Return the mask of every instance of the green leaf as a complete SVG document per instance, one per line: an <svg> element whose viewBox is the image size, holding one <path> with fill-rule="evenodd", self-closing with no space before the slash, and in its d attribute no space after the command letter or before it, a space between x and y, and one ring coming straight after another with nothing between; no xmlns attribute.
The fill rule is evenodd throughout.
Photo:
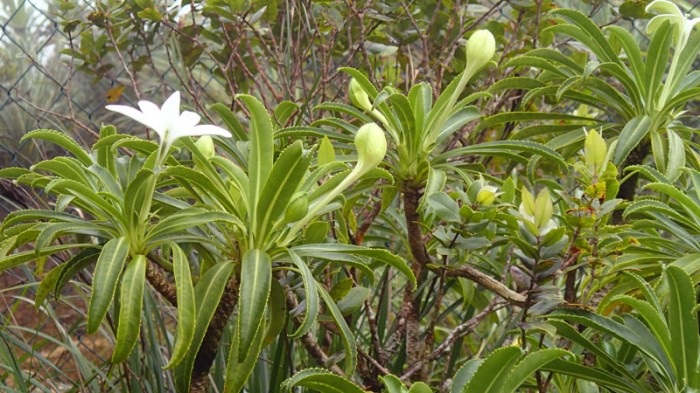
<svg viewBox="0 0 700 393"><path fill-rule="evenodd" d="M134 347L138 339L141 321L141 314L143 303L143 294L145 282L145 274L147 259L144 255L136 255L127 265L122 278L120 292L120 301L119 320L115 347L111 359L113 363L119 363L127 359Z"/></svg>
<svg viewBox="0 0 700 393"><path fill-rule="evenodd" d="M616 39L620 44L624 50L628 60L630 63L631 70L635 78L636 84L640 90L640 94L646 94L646 85L644 82L644 76L645 68L639 45L636 40L628 30L620 26L613 25L605 28L606 31L610 32L610 36L611 40Z"/></svg>
<svg viewBox="0 0 700 393"><path fill-rule="evenodd" d="M238 95L237 98L241 100L246 106L251 114L249 134L250 140L250 150L248 162L249 185L248 188L248 205L250 210L254 215L257 210L257 204L262 192L264 186L272 169L274 149L272 123L269 115L262 103L252 96L246 95ZM252 217L252 222L258 222L257 218Z"/></svg>
<svg viewBox="0 0 700 393"><path fill-rule="evenodd" d="M570 340L578 344L589 351L597 357L598 362L603 363L628 379L630 384L636 384L637 382L636 377L622 364L605 351L602 346L595 344L585 337L569 324L565 322L556 320L549 320L549 323L553 325L557 330L557 335Z"/></svg>
<svg viewBox="0 0 700 393"><path fill-rule="evenodd" d="M316 282L316 287L333 319L340 330L340 335L342 343L343 343L345 359L345 371L349 376L354 374L357 361L357 349L355 339L342 314L335 303L322 284Z"/></svg>
<svg viewBox="0 0 700 393"><path fill-rule="evenodd" d="M328 370L317 368L312 368L301 371L284 381L281 387L283 392L292 392L294 387L304 387L322 393L367 393L350 380L332 373Z"/></svg>
<svg viewBox="0 0 700 393"><path fill-rule="evenodd" d="M50 182L46 185L45 190L48 193L71 195L76 197L73 203L89 210L93 214L103 219L111 219L121 223L121 213L105 199L105 198L83 184L73 180L65 179L57 179Z"/></svg>
<svg viewBox="0 0 700 393"><path fill-rule="evenodd" d="M318 292L316 289L316 282L313 274L304 261L299 256L294 250L287 250L293 264L296 266L301 276L303 283L305 295L305 300L304 302L306 309L304 316L300 325L295 332L294 332L288 336L292 339L296 339L307 333L315 324L319 309L319 301Z"/></svg>
<svg viewBox="0 0 700 393"><path fill-rule="evenodd" d="M626 380L608 372L601 368L596 368L580 365L571 361L556 359L545 365L541 370L549 371L566 375L579 379L590 381L595 383L599 386L617 389L617 390L632 393L639 393L635 385L631 384Z"/></svg>
<svg viewBox="0 0 700 393"><path fill-rule="evenodd" d="M53 290L61 275L61 274L66 267L68 263L63 263L52 268L44 277L41 281L37 289L35 297L34 305L37 310L42 306L45 299Z"/></svg>
<svg viewBox="0 0 700 393"><path fill-rule="evenodd" d="M570 9L555 9L552 14L562 15L575 25L580 28L583 33L590 38L590 42L583 42L588 44L589 48L600 58L606 62L614 62L621 63L615 52L609 44L599 27L588 17L584 14L576 10Z"/></svg>
<svg viewBox="0 0 700 393"><path fill-rule="evenodd" d="M654 33L647 52L647 57L645 65L645 81L647 85L647 98L646 102L648 106L656 105L657 99L659 95L668 63L674 31L673 27L669 21L664 21Z"/></svg>
<svg viewBox="0 0 700 393"><path fill-rule="evenodd" d="M224 393L237 393L241 392L245 384L252 372L258 360L258 356L247 356L241 360L240 345L240 335L238 331L234 332L231 346L228 358L226 372L224 388ZM256 331L249 353L259 353L262 347L263 339L265 335L265 330L263 326ZM237 330L238 324L235 325Z"/></svg>
<svg viewBox="0 0 700 393"><path fill-rule="evenodd" d="M226 262L216 264L207 270L198 282L194 289L195 305L195 327L191 345L184 359L175 367L174 374L177 391L181 392L185 392L189 391L192 371L195 358L199 350L206 332L213 316L218 306L234 267L233 263Z"/></svg>
<svg viewBox="0 0 700 393"><path fill-rule="evenodd" d="M513 366L522 355L522 351L518 347L509 346L500 348L491 353L483 362L476 371L465 387L462 393L495 393L499 392L501 385L506 377L510 372Z"/></svg>
<svg viewBox="0 0 700 393"><path fill-rule="evenodd" d="M368 299L371 294L371 289L364 287L358 286L350 289L350 291L340 300L337 303L338 308L342 314L342 315L347 316L352 314L358 310L363 305L365 300Z"/></svg>
<svg viewBox="0 0 700 393"><path fill-rule="evenodd" d="M335 161L336 159L334 149L332 144L327 136L323 136L323 137L319 146L318 153L318 158L317 158L319 166L327 164Z"/></svg>
<svg viewBox="0 0 700 393"><path fill-rule="evenodd" d="M220 103L216 103L208 107L217 113L221 118L227 126L228 130L232 133L236 140L241 141L247 141L248 137L239 121L234 113L226 106Z"/></svg>
<svg viewBox="0 0 700 393"><path fill-rule="evenodd" d="M685 167L686 162L685 155L685 145L683 140L677 133L670 129L667 130L668 140L668 157L665 175L671 182L675 182L680 174L680 170Z"/></svg>
<svg viewBox="0 0 700 393"><path fill-rule="evenodd" d="M408 391L408 393L433 393L433 391L428 385L423 382L416 382L411 385L411 387Z"/></svg>
<svg viewBox="0 0 700 393"><path fill-rule="evenodd" d="M516 152L524 152L541 156L552 160L563 168L567 167L565 160L561 155L552 149L544 145L535 142L523 141L493 141L453 149L442 154L434 159L435 164L446 163L451 159L457 157L473 155L496 155L509 157L513 156Z"/></svg>
<svg viewBox="0 0 700 393"><path fill-rule="evenodd" d="M94 163L90 155L73 140L64 134L58 131L49 129L38 129L25 134L20 140L21 143L27 139L40 139L47 140L60 146L72 154L84 164L84 165L89 166Z"/></svg>
<svg viewBox="0 0 700 393"><path fill-rule="evenodd" d="M262 192L258 197L257 214L255 215L254 228L255 244L262 249L269 235L269 231L275 221L283 214L295 192L298 188L306 173L311 159L303 155L301 141L297 141L282 152L273 166Z"/></svg>
<svg viewBox="0 0 700 393"><path fill-rule="evenodd" d="M125 237L121 237L112 239L105 244L102 249L98 258L95 269L92 288L92 294L89 301L87 324L87 331L91 334L96 332L105 316L113 300L118 282L129 252L129 240Z"/></svg>
<svg viewBox="0 0 700 393"><path fill-rule="evenodd" d="M304 256L311 256L326 259L328 253L340 253L368 257L373 259L378 262L386 264L395 268L402 273L415 285L416 281L415 277L410 267L404 259L395 255L384 249L369 248L365 247L346 244L334 243L336 244L313 244L301 245L294 247L294 251L298 254Z"/></svg>
<svg viewBox="0 0 700 393"><path fill-rule="evenodd" d="M177 302L177 334L175 344L169 362L163 369L169 369L179 364L186 355L191 345L193 339L195 326L195 295L187 256L179 246L175 244L170 244L172 255Z"/></svg>
<svg viewBox="0 0 700 393"><path fill-rule="evenodd" d="M615 165L619 167L625 160L630 153L646 136L650 132L651 122L651 117L644 115L631 119L625 126L621 132L617 141L612 160Z"/></svg>
<svg viewBox="0 0 700 393"><path fill-rule="evenodd" d="M224 212L209 211L205 209L196 207L192 207L178 211L173 214L166 217L151 228L146 237L147 241L152 241L162 237L214 222L223 222L232 224L238 227L241 231L245 231L245 226L239 219L232 215Z"/></svg>
<svg viewBox="0 0 700 393"><path fill-rule="evenodd" d="M266 305L270 291L272 277L271 260L267 253L261 250L253 249L246 252L242 259L240 291L238 306L238 327L240 338L238 353L238 362L243 362L245 357L252 356L257 358L258 354L250 352L257 333L264 321Z"/></svg>
<svg viewBox="0 0 700 393"><path fill-rule="evenodd" d="M454 377L450 393L463 393L467 385L481 365L484 361L484 359L477 358L473 358L466 362L457 372Z"/></svg>
<svg viewBox="0 0 700 393"><path fill-rule="evenodd" d="M286 327L287 311L284 289L277 280L272 280L270 294L268 301L269 319L269 323L267 326L262 345L266 346L272 343Z"/></svg>
<svg viewBox="0 0 700 393"><path fill-rule="evenodd" d="M379 379L383 384L385 389L385 393L407 393L407 389L403 383L399 378L391 374L387 374L389 375L380 376Z"/></svg>
<svg viewBox="0 0 700 393"><path fill-rule="evenodd" d="M451 198L444 192L437 192L430 194L427 201L430 208L440 220L444 220L451 223L457 223L461 222L461 217L459 213L459 207L456 201Z"/></svg>
<svg viewBox="0 0 700 393"><path fill-rule="evenodd" d="M696 298L694 287L690 278L681 268L671 265L666 268L665 277L669 287L668 325L671 339L673 363L677 373L677 381L685 381L685 384L692 383L697 379L700 372L698 368L698 344L699 344L697 311L695 310Z"/></svg>
<svg viewBox="0 0 700 393"><path fill-rule="evenodd" d="M532 352L527 355L515 366L502 384L499 393L510 393L514 392L536 371L540 369L547 364L554 360L570 354L568 351L556 348L548 348Z"/></svg>

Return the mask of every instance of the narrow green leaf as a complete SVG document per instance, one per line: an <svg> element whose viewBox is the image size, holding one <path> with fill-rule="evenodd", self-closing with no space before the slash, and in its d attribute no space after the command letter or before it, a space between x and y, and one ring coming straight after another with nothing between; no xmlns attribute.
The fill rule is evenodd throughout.
<svg viewBox="0 0 700 393"><path fill-rule="evenodd" d="M507 377L502 383L499 393L510 393L514 392L536 371L540 369L545 365L554 360L570 354L568 351L556 348L548 348L529 353L511 370Z"/></svg>
<svg viewBox="0 0 700 393"><path fill-rule="evenodd" d="M647 85L647 105L656 105L657 100L660 93L670 54L670 50L673 38L674 30L669 21L664 21L654 33L647 52L647 57L645 65L645 81Z"/></svg>
<svg viewBox="0 0 700 393"><path fill-rule="evenodd" d="M296 267L300 273L304 287L305 299L304 303L306 308L301 324L296 330L288 336L292 339L296 339L307 333L315 324L319 309L319 300L318 293L316 289L316 282L313 274L304 261L299 256L294 250L287 250L292 262Z"/></svg>
<svg viewBox="0 0 700 393"><path fill-rule="evenodd" d="M292 392L294 387L305 387L323 393L368 393L349 380L338 375L334 374L327 370L318 368L304 369L283 382L281 387L283 392Z"/></svg>
<svg viewBox="0 0 700 393"><path fill-rule="evenodd" d="M224 388L224 393L240 393L258 361L258 356L248 356L241 360L240 357L240 336L239 332L234 332L230 350L228 358L226 372ZM264 332L265 330L262 325L256 332L250 349L251 353L259 353L262 347Z"/></svg>
<svg viewBox="0 0 700 393"><path fill-rule="evenodd" d="M234 267L233 263L226 262L217 264L208 269L200 279L194 289L195 307L195 327L191 345L185 357L174 369L175 383L178 392L188 392L189 390L194 362L212 318L218 306Z"/></svg>
<svg viewBox="0 0 700 393"><path fill-rule="evenodd" d="M475 372L469 382L464 388L463 393L497 393L506 377L510 372L513 366L522 355L522 351L518 347L509 346L500 348L491 353L483 362Z"/></svg>
<svg viewBox="0 0 700 393"><path fill-rule="evenodd" d="M312 244L302 245L294 247L294 251L298 254L304 256L311 256L326 259L328 253L339 253L367 257L379 262L392 266L402 273L414 284L416 283L415 277L410 267L404 259L393 254L387 250L383 249L370 248L346 244Z"/></svg>
<svg viewBox="0 0 700 393"><path fill-rule="evenodd" d="M316 282L316 287L333 319L340 330L341 341L342 341L345 353L345 371L349 376L354 374L357 361L357 349L355 339L342 314L335 303L322 284Z"/></svg>
<svg viewBox="0 0 700 393"><path fill-rule="evenodd" d="M665 174L667 178L673 182L679 177L681 168L685 167L686 162L684 141L679 137L677 133L670 129L667 130L668 140L668 157Z"/></svg>
<svg viewBox="0 0 700 393"><path fill-rule="evenodd" d="M463 393L467 385L472 378L474 374L478 369L484 361L484 359L474 358L469 360L458 370L453 379L453 383L449 393Z"/></svg>
<svg viewBox="0 0 700 393"><path fill-rule="evenodd" d="M63 263L52 268L44 277L41 281L38 287L36 292L34 305L37 310L42 306L45 299L53 290L61 275L61 274L66 267L68 263Z"/></svg>
<svg viewBox="0 0 700 393"><path fill-rule="evenodd" d="M601 364L605 364L619 373L630 381L630 384L636 382L636 378L627 368L612 356L606 352L601 346L594 343L585 337L569 324L565 322L556 320L550 320L549 323L553 325L557 330L557 334L564 338L568 339L580 345L584 348L588 350L597 357L598 362Z"/></svg>
<svg viewBox="0 0 700 393"><path fill-rule="evenodd" d="M673 361L677 374L677 380L684 385L695 380L699 372L698 367L699 347L698 322L697 311L695 310L696 298L694 287L690 278L681 268L671 265L666 268L665 277L669 287L669 295L668 322L672 348Z"/></svg>
<svg viewBox="0 0 700 393"><path fill-rule="evenodd" d="M249 132L250 142L250 151L248 161L248 171L249 177L248 198L250 211L255 214L257 207L258 200L262 193L263 188L267 180L272 169L274 149L272 123L269 115L262 103L252 96L246 95L238 95L237 98L241 100L247 107L251 115ZM252 222L258 221L254 216Z"/></svg>
<svg viewBox="0 0 700 393"><path fill-rule="evenodd" d="M240 338L238 353L238 362L243 362L245 357L250 356L257 358L258 354L250 352L257 333L264 321L266 305L270 290L272 277L271 262L269 255L261 250L253 249L247 251L243 257L241 269L241 278L238 314L238 327Z"/></svg>
<svg viewBox="0 0 700 393"><path fill-rule="evenodd" d="M47 140L60 146L72 154L84 164L87 166L94 164L91 156L74 141L64 134L58 131L49 129L37 129L26 134L21 138L20 143L28 139L40 139Z"/></svg>
<svg viewBox="0 0 700 393"><path fill-rule="evenodd" d="M271 286L270 295L268 300L269 322L261 345L266 346L272 343L286 327L287 311L284 289L278 281L273 279L271 282Z"/></svg>
<svg viewBox="0 0 700 393"><path fill-rule="evenodd" d="M177 306L177 334L175 344L171 355L170 360L164 369L172 368L182 361L190 348L193 339L195 326L195 295L188 261L187 257L181 248L175 244L170 244L172 253L174 276L176 286Z"/></svg>
<svg viewBox="0 0 700 393"><path fill-rule="evenodd" d="M644 115L631 119L625 126L621 132L614 150L612 160L615 165L619 167L625 160L630 153L646 136L650 132L651 122L651 117Z"/></svg>
<svg viewBox="0 0 700 393"><path fill-rule="evenodd" d="M129 240L125 237L121 237L112 239L105 244L102 249L98 258L95 269L92 288L92 293L89 303L87 323L87 331L91 334L97 331L109 308L113 300L118 282L129 251Z"/></svg>
<svg viewBox="0 0 700 393"><path fill-rule="evenodd" d="M335 153L333 146L330 140L327 136L323 136L320 144L318 150L318 156L317 160L319 166L331 163L336 160Z"/></svg>
<svg viewBox="0 0 700 393"><path fill-rule="evenodd" d="M260 248L264 248L268 233L273 224L285 211L292 197L302 181L310 163L310 158L303 155L301 140L297 141L281 153L274 164L265 184L262 192L258 197L257 213L253 222L254 228L255 244Z"/></svg>
<svg viewBox="0 0 700 393"><path fill-rule="evenodd" d="M119 320L116 339L117 339L112 358L112 363L119 363L127 359L134 347L138 339L141 321L141 314L143 303L143 294L145 282L145 273L147 260L144 255L137 255L128 263L122 278L120 292L120 301Z"/></svg>
<svg viewBox="0 0 700 393"><path fill-rule="evenodd" d="M518 152L524 152L541 156L552 160L558 164L563 168L566 168L566 163L563 157L556 151L544 145L535 142L525 141L493 141L453 149L442 154L434 159L435 164L448 162L449 159L457 157L473 155L486 155L511 156Z"/></svg>
<svg viewBox="0 0 700 393"><path fill-rule="evenodd" d="M616 390L632 393L639 393L635 385L632 385L624 379L602 369L585 366L569 361L556 359L545 365L541 370L549 371L566 375L573 377L577 379L581 379L593 382L600 386L618 389Z"/></svg>
<svg viewBox="0 0 700 393"><path fill-rule="evenodd" d="M571 9L555 9L552 14L562 15L578 27L591 39L589 47L598 57L607 62L620 62L619 58L608 42L600 28L586 15L579 11Z"/></svg>
<svg viewBox="0 0 700 393"><path fill-rule="evenodd" d="M248 137L239 121L234 113L226 106L220 103L216 103L208 107L217 113L222 119L227 126L229 130L235 138L239 141L247 141Z"/></svg>

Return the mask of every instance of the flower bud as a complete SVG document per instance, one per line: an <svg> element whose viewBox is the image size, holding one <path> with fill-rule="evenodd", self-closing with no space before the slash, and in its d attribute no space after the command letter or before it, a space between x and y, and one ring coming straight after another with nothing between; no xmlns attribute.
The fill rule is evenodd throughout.
<svg viewBox="0 0 700 393"><path fill-rule="evenodd" d="M376 123L367 123L358 129L354 141L358 156L357 164L355 171L361 175L374 168L382 162L385 156L387 148L387 142L383 131Z"/></svg>
<svg viewBox="0 0 700 393"><path fill-rule="evenodd" d="M364 111L371 112L372 109L372 105L366 92L354 78L351 78L349 85L349 97L351 102L357 107L364 110Z"/></svg>
<svg viewBox="0 0 700 393"><path fill-rule="evenodd" d="M205 158L210 159L215 155L215 147L212 138L208 135L204 135L199 138L195 144L196 146Z"/></svg>
<svg viewBox="0 0 700 393"><path fill-rule="evenodd" d="M466 70L472 75L475 73L491 61L495 53L496 45L494 36L487 30L477 30L470 37L466 45Z"/></svg>
<svg viewBox="0 0 700 393"><path fill-rule="evenodd" d="M478 203L484 206L490 206L494 203L496 198L500 193L497 193L497 188L493 186L487 186L482 187L479 191L476 198L477 202Z"/></svg>
<svg viewBox="0 0 700 393"><path fill-rule="evenodd" d="M302 193L297 196L294 196L285 211L284 220L288 223L295 222L301 219L305 216L308 211L309 206L309 202L308 197L306 193Z"/></svg>
<svg viewBox="0 0 700 393"><path fill-rule="evenodd" d="M587 136L584 145L584 154L585 164L592 174L597 175L604 169L607 152L607 146L605 141L595 130L591 130Z"/></svg>

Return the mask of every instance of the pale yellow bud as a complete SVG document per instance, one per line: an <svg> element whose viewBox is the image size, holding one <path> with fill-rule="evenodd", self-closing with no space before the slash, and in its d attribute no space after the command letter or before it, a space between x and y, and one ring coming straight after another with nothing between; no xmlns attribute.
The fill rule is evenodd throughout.
<svg viewBox="0 0 700 393"><path fill-rule="evenodd" d="M376 123L368 123L359 128L355 136L355 144L358 156L357 166L353 172L363 174L379 165L383 160L385 156L387 148L387 142L383 130Z"/></svg>
<svg viewBox="0 0 700 393"><path fill-rule="evenodd" d="M350 100L355 106L368 112L371 112L372 105L366 92L354 78L351 78L349 85L349 96Z"/></svg>
<svg viewBox="0 0 700 393"><path fill-rule="evenodd" d="M596 175L604 169L607 152L607 146L605 141L595 130L591 130L587 136L584 145L584 157L586 166L592 173Z"/></svg>
<svg viewBox="0 0 700 393"><path fill-rule="evenodd" d="M494 36L487 30L477 30L470 37L466 45L466 71L472 75L482 68L491 61L495 53L496 45Z"/></svg>
<svg viewBox="0 0 700 393"><path fill-rule="evenodd" d="M500 193L497 192L497 188L493 186L483 186L479 191L476 198L478 203L484 206L491 206L495 202L496 198Z"/></svg>
<svg viewBox="0 0 700 393"><path fill-rule="evenodd" d="M204 135L199 138L195 144L204 157L208 159L212 158L215 154L215 148L214 143L211 137L207 135Z"/></svg>

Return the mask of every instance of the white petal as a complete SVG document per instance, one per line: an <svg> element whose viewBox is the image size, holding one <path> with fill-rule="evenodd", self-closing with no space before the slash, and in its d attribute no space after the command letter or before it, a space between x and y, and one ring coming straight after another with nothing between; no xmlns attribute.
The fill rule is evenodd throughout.
<svg viewBox="0 0 700 393"><path fill-rule="evenodd" d="M131 118L143 124L148 126L148 121L145 114L138 110L132 107L121 105L107 105L106 109L111 111L116 112Z"/></svg>
<svg viewBox="0 0 700 393"><path fill-rule="evenodd" d="M175 91L164 103L161 108L162 115L167 119L177 119L180 114L180 91Z"/></svg>
<svg viewBox="0 0 700 393"><path fill-rule="evenodd" d="M190 129L185 133L179 136L192 136L213 135L225 137L232 137L230 132L220 127L212 125L200 125Z"/></svg>
<svg viewBox="0 0 700 393"><path fill-rule="evenodd" d="M155 131L162 139L165 132L166 126L165 119L157 105L151 102L143 100L138 102L138 104L145 117L146 121L144 124Z"/></svg>
<svg viewBox="0 0 700 393"><path fill-rule="evenodd" d="M201 117L197 113L189 111L184 111L179 118L179 126L183 129L188 128L192 128L199 124Z"/></svg>

